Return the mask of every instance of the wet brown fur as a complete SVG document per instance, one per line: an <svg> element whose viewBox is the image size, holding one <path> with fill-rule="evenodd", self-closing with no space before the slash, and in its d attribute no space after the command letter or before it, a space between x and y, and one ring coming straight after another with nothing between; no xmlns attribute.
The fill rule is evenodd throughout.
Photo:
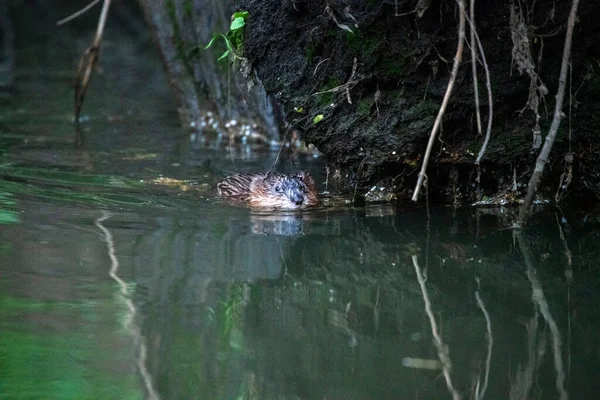
<svg viewBox="0 0 600 400"><path fill-rule="evenodd" d="M318 205L319 203L316 187L314 180L308 171L302 171L296 174L283 174L272 172L264 174L262 173L238 174L227 177L217 184L217 191L220 196L236 202L247 204L252 207L259 207L287 209L302 208ZM297 179L303 183L306 189L303 191L304 199L302 206L293 206L285 194L281 193L275 193L274 188L286 179Z"/></svg>

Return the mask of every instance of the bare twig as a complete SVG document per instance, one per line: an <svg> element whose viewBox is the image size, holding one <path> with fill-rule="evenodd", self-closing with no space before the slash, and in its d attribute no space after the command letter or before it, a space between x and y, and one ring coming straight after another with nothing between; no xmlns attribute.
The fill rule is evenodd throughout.
<svg viewBox="0 0 600 400"><path fill-rule="evenodd" d="M570 13L567 24L567 32L566 32L558 90L557 90L555 110L551 126L545 140L544 145L537 158L535 168L528 185L527 195L520 209L518 224L523 225L526 221L534 198L555 139L563 115L562 108L569 65L570 54L572 42L572 38L579 0L573 0Z"/></svg>
<svg viewBox="0 0 600 400"><path fill-rule="evenodd" d="M313 93L311 96L337 92L343 89L346 93L348 104L352 104L350 93L350 89L354 87L359 81L359 79L355 79L356 74L358 65L357 62L357 58L354 58L352 71L350 76L347 82L334 88L319 92Z"/></svg>
<svg viewBox="0 0 600 400"><path fill-rule="evenodd" d="M398 13L398 1L395 2L395 16L404 16L416 13L418 18L421 18L425 12L429 7L431 2L431 0L419 0L417 4L413 10L406 12L402 13Z"/></svg>
<svg viewBox="0 0 600 400"><path fill-rule="evenodd" d="M55 26L59 26L68 22L74 19L88 11L90 9L98 3L101 1L99 0L94 0L86 6L80 10L57 22Z"/></svg>
<svg viewBox="0 0 600 400"><path fill-rule="evenodd" d="M416 273L418 282L420 286L425 306L425 310L430 322L434 344L438 352L438 356L442 366L442 370L446 383L446 385L454 400L461 399L461 396L453 385L451 377L451 370L452 366L448 346L443 341L443 339L439 331L435 317L431 308L431 303L425 283L425 279L418 262L418 256L413 254L412 259Z"/></svg>
<svg viewBox="0 0 600 400"><path fill-rule="evenodd" d="M478 86L477 71L477 59L475 41L475 0L470 0L470 38L471 60L472 71L474 92L476 111L476 118L478 134L482 136L482 129L480 109L479 96Z"/></svg>
<svg viewBox="0 0 600 400"><path fill-rule="evenodd" d="M265 175L266 176L270 173L271 173L277 164L281 154L283 148L285 144L289 134L293 127L289 127L286 131L286 132L281 143L280 148L276 157L276 159L269 170Z"/></svg>
<svg viewBox="0 0 600 400"><path fill-rule="evenodd" d="M92 44L85 52L80 60L75 83L75 121L77 125L79 122L79 118L86 92L90 81L93 69L97 62L100 45L101 42L111 0L104 0L104 1L95 36Z"/></svg>
<svg viewBox="0 0 600 400"><path fill-rule="evenodd" d="M440 128L442 119L449 101L456 78L458 70L462 57L464 47L465 27L465 5L464 0L457 0L459 8L459 21L458 44L450 77L446 91L432 130L424 157L423 159L421 171L419 173L418 180L412 197L412 201L417 201L420 189L422 185L433 146L438 132Z"/></svg>
<svg viewBox="0 0 600 400"><path fill-rule="evenodd" d="M330 60L332 58L330 57L325 59L324 59L319 62L316 66L314 70L313 75L315 75L320 65L325 62Z"/></svg>

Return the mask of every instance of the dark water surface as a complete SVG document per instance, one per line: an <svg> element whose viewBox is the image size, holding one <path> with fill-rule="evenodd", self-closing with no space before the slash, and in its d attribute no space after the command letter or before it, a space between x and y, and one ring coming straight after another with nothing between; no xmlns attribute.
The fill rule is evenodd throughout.
<svg viewBox="0 0 600 400"><path fill-rule="evenodd" d="M183 136L158 61L143 48L112 45L103 74L95 77L85 106L87 147L80 151L73 148L70 80L77 57L55 57L52 52L27 50L39 58L21 65L15 94L0 99L0 260L0 399L450 399L447 382L465 399L532 399L594 399L600 391L599 216L549 210L521 234L509 228L513 219L511 210L432 208L429 225L426 210L412 206L327 207L298 214L255 213L221 203L214 196L214 182L230 172L268 170L277 154L242 145L230 150L217 143L202 144ZM296 167L312 170L322 190L325 176L322 159L296 156ZM160 176L184 180L172 186L150 184ZM296 170L285 156L280 170ZM444 376L439 357L452 367Z"/></svg>

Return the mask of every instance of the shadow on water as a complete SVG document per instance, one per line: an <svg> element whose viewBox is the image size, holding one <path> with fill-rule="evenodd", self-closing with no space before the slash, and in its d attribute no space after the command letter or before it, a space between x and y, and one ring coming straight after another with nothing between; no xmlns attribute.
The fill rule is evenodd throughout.
<svg viewBox="0 0 600 400"><path fill-rule="evenodd" d="M277 154L245 145L230 149L181 137L176 115L156 58L140 58L140 48L112 47L122 59L116 72L107 65L103 77L95 77L85 108L90 115L83 125L88 138L86 150L75 150L72 141L70 78L72 63L37 52L45 69L34 63L17 73L17 91L0 113L0 395L4 399L371 399L451 399L447 386L450 382L461 398L516 399L593 398L600 389L597 377L600 372L598 246L600 227L597 215L566 215L550 210L520 234L508 228L513 220L512 210L433 208L429 225L425 210L411 206L326 207L300 213L260 213L224 204L214 197L214 183L231 172L267 170ZM295 166L286 160L280 170L310 169L322 189L325 176L322 160L297 156ZM121 82L118 78L127 68L141 68ZM139 59L154 60L140 66Z"/></svg>

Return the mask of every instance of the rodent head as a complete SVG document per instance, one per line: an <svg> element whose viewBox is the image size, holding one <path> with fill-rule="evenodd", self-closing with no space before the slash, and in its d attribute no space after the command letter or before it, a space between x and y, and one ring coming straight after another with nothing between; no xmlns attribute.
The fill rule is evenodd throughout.
<svg viewBox="0 0 600 400"><path fill-rule="evenodd" d="M302 207L305 202L305 196L307 193L307 188L301 177L294 175L286 176L277 177L270 187L270 195L277 197L282 202L282 208L286 208L293 209Z"/></svg>
<svg viewBox="0 0 600 400"><path fill-rule="evenodd" d="M319 204L314 180L307 171L302 171L295 174L268 173L264 175L257 174L253 176L246 193L245 200L250 206L279 209L297 209L315 206Z"/></svg>

